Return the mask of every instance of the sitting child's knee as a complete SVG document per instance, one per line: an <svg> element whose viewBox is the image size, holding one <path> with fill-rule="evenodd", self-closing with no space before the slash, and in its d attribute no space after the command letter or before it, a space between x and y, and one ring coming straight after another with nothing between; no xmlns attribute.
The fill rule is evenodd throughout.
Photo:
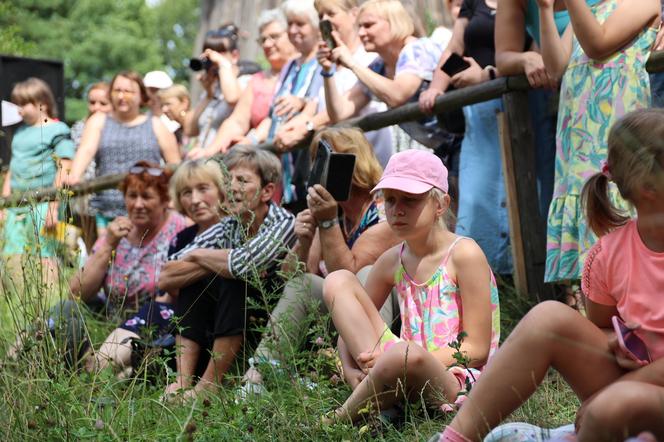
<svg viewBox="0 0 664 442"><path fill-rule="evenodd" d="M556 301L543 301L532 308L521 322L534 322L539 330L556 329L560 327L564 327L568 324L570 319L579 319L583 318L579 313L563 303Z"/></svg>
<svg viewBox="0 0 664 442"><path fill-rule="evenodd" d="M609 427L631 419L631 416L638 416L643 412L642 407L648 402L643 400L644 396L648 394L648 390L652 387L644 383L629 381L620 381L608 386L596 396L588 406L586 413L591 418L593 422L600 424L605 427Z"/></svg>

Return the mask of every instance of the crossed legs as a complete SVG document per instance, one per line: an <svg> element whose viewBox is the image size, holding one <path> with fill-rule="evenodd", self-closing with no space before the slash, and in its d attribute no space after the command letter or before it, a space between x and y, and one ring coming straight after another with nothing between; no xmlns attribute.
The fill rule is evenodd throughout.
<svg viewBox="0 0 664 442"><path fill-rule="evenodd" d="M326 278L324 288L324 298L336 327L350 354L356 361L361 353L378 353L374 366L366 371L366 375L343 405L336 412L337 417L346 416L353 420L357 418L360 410L369 402L375 400L379 408L388 408L397 400L405 396L411 398L421 396L430 404L440 402L441 396L448 398L455 398L461 387L455 377L447 371L447 367L430 353L417 344L405 342L398 342L382 354L380 342L387 328L377 309L356 277L348 271L338 271L331 274Z"/></svg>

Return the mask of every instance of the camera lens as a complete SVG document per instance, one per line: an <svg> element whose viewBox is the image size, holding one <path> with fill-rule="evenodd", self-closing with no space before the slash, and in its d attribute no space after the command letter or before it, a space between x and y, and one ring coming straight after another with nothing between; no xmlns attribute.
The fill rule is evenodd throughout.
<svg viewBox="0 0 664 442"><path fill-rule="evenodd" d="M201 59L195 58L191 58L189 61L189 66L191 70L195 71L199 71L203 69L203 62Z"/></svg>

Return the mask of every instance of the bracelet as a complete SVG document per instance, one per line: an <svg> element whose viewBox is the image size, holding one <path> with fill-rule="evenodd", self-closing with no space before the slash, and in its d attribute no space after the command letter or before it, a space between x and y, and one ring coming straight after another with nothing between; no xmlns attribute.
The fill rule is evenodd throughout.
<svg viewBox="0 0 664 442"><path fill-rule="evenodd" d="M336 71L334 68L327 72L321 69L320 74L322 77L327 78L331 78L335 75Z"/></svg>

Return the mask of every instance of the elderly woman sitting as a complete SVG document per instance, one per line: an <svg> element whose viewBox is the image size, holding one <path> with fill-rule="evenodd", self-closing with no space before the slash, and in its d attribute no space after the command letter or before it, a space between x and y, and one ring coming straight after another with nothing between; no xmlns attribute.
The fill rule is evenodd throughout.
<svg viewBox="0 0 664 442"><path fill-rule="evenodd" d="M302 343L303 333L307 331L306 319L314 308L322 314L326 312L322 297L323 278L330 272L343 269L356 273L364 282L371 266L384 251L397 244L398 240L387 224L382 201L373 197L370 192L380 179L382 169L375 155L372 147L359 129L343 128L328 128L318 133L311 144L314 156L319 140L325 140L337 152L353 154L357 157L352 179L350 196L347 201L337 202L323 186L317 185L309 188L307 199L308 208L297 214L295 230L298 239L293 251L296 258L284 264L283 271L293 270L298 264L305 266L306 272L293 278L286 284L283 295L271 315L268 327L272 338L265 337L258 346L251 368L245 373L246 390L261 391L262 376L253 362L257 361L277 364L280 348L297 348ZM387 324L391 324L393 319L393 304L389 298L380 312Z"/></svg>
<svg viewBox="0 0 664 442"><path fill-rule="evenodd" d="M123 368L130 363L131 348L124 338L138 338L148 325L154 325L161 331L168 325L168 321L173 312L169 295L158 296L156 283L162 266L166 261L169 245L177 233L185 227L185 220L181 215L169 209L168 183L171 173L150 162L140 161L130 168L129 173L121 185L128 216L117 217L110 224L105 234L96 241L93 252L83 267L70 280L70 289L73 296L80 299L94 311L106 310L106 314L130 311L136 312L108 337L94 357L100 367L104 367L110 359ZM73 315L71 301L61 307Z"/></svg>
<svg viewBox="0 0 664 442"><path fill-rule="evenodd" d="M281 281L277 273L282 256L295 241L294 216L272 202L275 185L279 182L281 169L279 161L272 153L238 145L225 155L224 164L230 176L230 188L224 206L231 215L192 238L175 253L159 278L159 287L170 292L178 291L176 311L179 321L177 341L179 347L177 380L166 388L166 396L187 388L186 397L193 397L204 391L215 391L243 344L247 330L247 317L252 316L258 318L267 316L267 310L256 306L270 305L268 296ZM204 372L196 384L194 377L196 367L209 358Z"/></svg>

